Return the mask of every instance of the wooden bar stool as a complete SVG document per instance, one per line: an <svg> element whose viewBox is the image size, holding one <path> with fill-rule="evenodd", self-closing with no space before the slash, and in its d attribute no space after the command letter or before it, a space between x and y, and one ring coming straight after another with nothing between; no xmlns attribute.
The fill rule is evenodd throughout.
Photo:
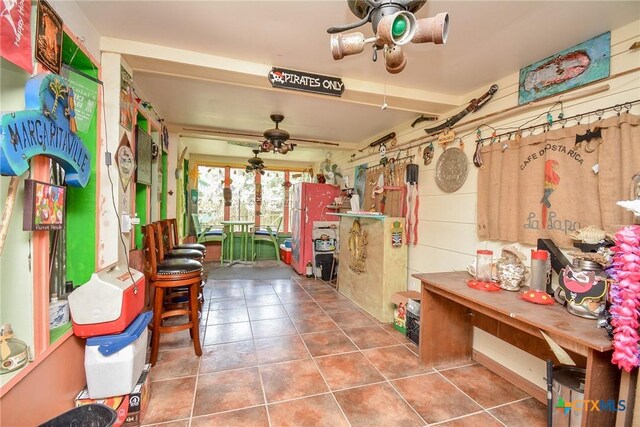
<svg viewBox="0 0 640 427"><path fill-rule="evenodd" d="M157 239L158 244L158 261L161 263L168 260L192 259L197 261L202 264L204 261L204 255L201 251L194 249L175 249L171 252L169 249L171 237L170 236L171 232L165 220L161 220L153 223L155 227ZM176 306L186 303L189 299L189 291L187 287L182 287L169 290L165 292L165 304L168 306ZM199 315L201 313L204 297L205 275L203 270L203 279L200 285L198 296Z"/></svg>
<svg viewBox="0 0 640 427"><path fill-rule="evenodd" d="M144 250L146 262L146 269L145 274L153 292L153 315L150 364L155 365L157 360L161 333L171 333L189 329L193 343L196 356L202 356L202 351L199 334L199 327L198 304L200 287L202 280L202 264L192 259L169 259L159 262L159 237L157 224L149 224L142 227L144 235ZM165 302L165 292L186 287L188 291L188 303L179 308L173 309L167 309ZM187 321L181 324L173 325L163 325L163 321L168 318L187 315Z"/></svg>
<svg viewBox="0 0 640 427"><path fill-rule="evenodd" d="M176 218L172 218L163 220L168 228L169 232L169 250L180 249L193 249L198 250L202 252L204 257L206 257L206 246L200 243L179 243L178 236L177 223Z"/></svg>
<svg viewBox="0 0 640 427"><path fill-rule="evenodd" d="M171 229L168 222L164 220L156 222L159 239L159 260L163 261L166 259L172 259L179 258L194 259L202 263L204 260L204 252L198 249L178 248L171 249L171 245L172 239L171 234Z"/></svg>

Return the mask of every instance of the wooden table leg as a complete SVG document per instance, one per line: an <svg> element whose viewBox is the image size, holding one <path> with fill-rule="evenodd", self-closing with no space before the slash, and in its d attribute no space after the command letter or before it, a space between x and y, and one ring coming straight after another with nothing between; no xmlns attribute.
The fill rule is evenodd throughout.
<svg viewBox="0 0 640 427"><path fill-rule="evenodd" d="M431 366L439 367L470 362L472 358L472 346L473 330L470 313L465 307L436 294L428 292L423 286L421 306L420 347L420 356L422 363Z"/></svg>
<svg viewBox="0 0 640 427"><path fill-rule="evenodd" d="M599 405L606 404L613 400L617 406L618 399L620 376L618 368L611 363L612 352L599 352L589 348L587 360L584 401L600 401ZM594 409L583 412L582 421L582 427L591 427L614 426L617 414L617 411L603 410L601 407L599 411Z"/></svg>

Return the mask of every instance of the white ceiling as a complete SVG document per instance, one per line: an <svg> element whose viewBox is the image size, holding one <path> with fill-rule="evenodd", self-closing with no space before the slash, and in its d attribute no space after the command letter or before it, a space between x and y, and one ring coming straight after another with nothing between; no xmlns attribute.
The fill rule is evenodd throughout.
<svg viewBox="0 0 640 427"><path fill-rule="evenodd" d="M327 27L356 21L345 0L301 1L84 1L77 2L100 34L117 40L109 45L109 50L119 50L133 69L135 85L148 99L163 118L183 135L208 135L192 149L213 152L220 144L215 133L184 131L185 128L260 135L266 129L274 127L268 116L274 112L286 115L282 126L295 138L336 142L346 149L374 139L387 130L412 121L422 113L441 114L469 102L464 97L478 88L487 88L498 79L563 49L640 18L640 1L430 1L416 13L419 18L447 11L450 15L449 39L445 45L411 44L404 47L408 62L406 69L397 75L387 74L382 59L373 64L368 48L364 53L334 61L330 53ZM341 77L345 82L346 91L342 99L271 88L265 73L273 66ZM134 41L181 50L165 49L163 58L145 45L136 51L123 41ZM304 161L318 161L318 150L302 150ZM258 138L223 135L220 140L254 141ZM370 23L354 31L363 31L367 37L373 34ZM206 59L185 64L184 51L193 52L185 57ZM300 143L301 147L336 148L325 145ZM381 111L385 90L389 109ZM247 147L235 147L245 155L252 155ZM227 59L238 60L229 66Z"/></svg>

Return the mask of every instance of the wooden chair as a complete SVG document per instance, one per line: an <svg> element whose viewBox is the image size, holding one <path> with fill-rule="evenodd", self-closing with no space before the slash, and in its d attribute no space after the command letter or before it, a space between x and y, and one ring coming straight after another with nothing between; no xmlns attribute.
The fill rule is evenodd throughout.
<svg viewBox="0 0 640 427"><path fill-rule="evenodd" d="M255 247L256 242L263 241L267 241L271 243L274 247L277 261L280 261L279 253L278 232L282 222L282 217L279 217L277 223L273 226L266 226L265 225L266 229L254 229L254 230L251 236L252 260L256 260L257 253Z"/></svg>
<svg viewBox="0 0 640 427"><path fill-rule="evenodd" d="M220 263L222 264L224 261L224 243L226 238L226 234L222 228L218 229L211 227L203 230L199 221L198 215L196 213L192 213L192 218L194 229L196 233L197 243L203 243L211 241L217 241L221 243L221 249Z"/></svg>
<svg viewBox="0 0 640 427"><path fill-rule="evenodd" d="M167 259L161 262L159 257L160 247L158 228L158 224L149 224L142 227L144 239L144 250L146 263L145 276L153 292L153 313L150 364L155 365L158 355L160 340L160 334L176 332L189 329L193 343L196 356L201 356L202 352L199 334L198 300L203 268L200 262L190 259ZM176 309L169 309L165 304L165 293L174 289L184 288L188 289L188 303ZM187 315L187 321L180 324L163 325L165 318Z"/></svg>

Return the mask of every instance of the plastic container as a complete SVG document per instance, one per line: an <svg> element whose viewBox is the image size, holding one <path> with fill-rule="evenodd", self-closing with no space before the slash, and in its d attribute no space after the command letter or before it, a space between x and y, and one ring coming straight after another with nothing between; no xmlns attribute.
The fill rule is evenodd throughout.
<svg viewBox="0 0 640 427"><path fill-rule="evenodd" d="M489 250L477 250L476 261L476 280L480 282L491 282L492 278L492 274L493 251Z"/></svg>
<svg viewBox="0 0 640 427"><path fill-rule="evenodd" d="M58 416L40 425L39 427L105 427L113 426L117 418L117 413L113 409L101 404L90 404L77 407Z"/></svg>
<svg viewBox="0 0 640 427"><path fill-rule="evenodd" d="M118 334L124 331L142 310L145 300L145 279L143 274L131 268L132 279L127 269L116 268L93 274L88 282L76 288L68 297L74 334L83 338L111 334Z"/></svg>
<svg viewBox="0 0 640 427"><path fill-rule="evenodd" d="M290 247L288 248L283 244L281 244L279 249L280 257L281 261L287 264L291 264L291 257L292 251Z"/></svg>
<svg viewBox="0 0 640 427"><path fill-rule="evenodd" d="M144 312L138 316L122 334L94 337L87 340L85 351L85 370L87 381L87 387L90 398L96 399L128 394L136 384L144 368L147 348L147 327L153 316L153 312Z"/></svg>

